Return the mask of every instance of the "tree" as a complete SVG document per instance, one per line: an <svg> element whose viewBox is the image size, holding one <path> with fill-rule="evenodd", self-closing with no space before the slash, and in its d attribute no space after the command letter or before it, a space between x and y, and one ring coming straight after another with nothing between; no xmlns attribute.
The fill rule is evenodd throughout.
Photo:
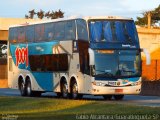
<svg viewBox="0 0 160 120"><path fill-rule="evenodd" d="M24 16L26 17L24 18L29 19L29 16L27 15Z"/></svg>
<svg viewBox="0 0 160 120"><path fill-rule="evenodd" d="M154 22L158 22L160 19L160 4L158 7L153 10L155 11L152 11L152 18Z"/></svg>
<svg viewBox="0 0 160 120"><path fill-rule="evenodd" d="M45 14L43 10L39 10L41 11L37 12L37 16L39 19L43 19L45 15Z"/></svg>
<svg viewBox="0 0 160 120"><path fill-rule="evenodd" d="M36 14L34 9L30 11L29 12L29 18L33 19L35 14Z"/></svg>
<svg viewBox="0 0 160 120"><path fill-rule="evenodd" d="M60 9L57 11L55 11L55 18L63 18L64 16L64 11L63 13Z"/></svg>
<svg viewBox="0 0 160 120"><path fill-rule="evenodd" d="M150 11L151 15L151 19L152 17L151 22L152 25L159 21L160 19L160 4L158 7L153 10L149 11L146 11L142 13L143 17L137 17L137 21L134 22L138 25L147 25L148 23L148 15Z"/></svg>
<svg viewBox="0 0 160 120"><path fill-rule="evenodd" d="M34 15L38 15L36 16L40 19L42 19L46 17L48 19L52 19L63 18L64 16L64 11L63 13L60 9L57 11L53 11L51 12L49 11L45 13L43 10L40 10L40 11L36 13L34 10L34 9L30 11L29 10L29 15L25 15L26 20L27 19L31 18L32 20L34 17Z"/></svg>
<svg viewBox="0 0 160 120"><path fill-rule="evenodd" d="M49 11L45 13L45 18L46 16L49 20L50 16L50 11Z"/></svg>

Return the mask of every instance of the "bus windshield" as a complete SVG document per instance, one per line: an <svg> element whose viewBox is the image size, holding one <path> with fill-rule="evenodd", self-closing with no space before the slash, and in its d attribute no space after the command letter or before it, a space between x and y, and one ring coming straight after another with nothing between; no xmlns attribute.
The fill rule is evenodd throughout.
<svg viewBox="0 0 160 120"><path fill-rule="evenodd" d="M141 74L141 59L139 50L94 50L95 54L95 76L104 77L117 77L115 78L127 77L140 76Z"/></svg>
<svg viewBox="0 0 160 120"><path fill-rule="evenodd" d="M138 38L135 26L134 21L130 20L90 20L89 24L90 36L91 42L102 42L119 43L138 43Z"/></svg>

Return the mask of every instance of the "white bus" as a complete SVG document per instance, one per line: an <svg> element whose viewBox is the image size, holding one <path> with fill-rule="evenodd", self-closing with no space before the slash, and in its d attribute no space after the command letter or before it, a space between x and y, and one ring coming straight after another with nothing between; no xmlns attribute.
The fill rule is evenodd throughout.
<svg viewBox="0 0 160 120"><path fill-rule="evenodd" d="M123 96L127 94L139 94L141 90L141 74L142 70L141 59L141 51L137 33L135 25L132 19L108 16L102 17L87 17L81 18L59 19L43 22L13 26L9 28L8 73L8 83L10 88L19 89L22 96L39 96L45 92L55 92L59 96L66 98L69 97L75 99L81 98L84 94L101 95L106 99L110 99L113 97L117 100L123 99Z"/></svg>

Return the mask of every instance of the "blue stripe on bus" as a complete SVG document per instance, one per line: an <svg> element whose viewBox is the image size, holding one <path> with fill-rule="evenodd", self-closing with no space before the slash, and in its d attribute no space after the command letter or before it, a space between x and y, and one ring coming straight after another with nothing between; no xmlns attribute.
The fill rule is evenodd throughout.
<svg viewBox="0 0 160 120"><path fill-rule="evenodd" d="M122 43L112 43L98 42L100 43L96 42L98 43L94 42L91 42L90 44L90 48L95 49L116 49L114 48L119 49L139 49L140 47L138 43L133 44L129 44L128 46L128 43L126 47L124 47Z"/></svg>
<svg viewBox="0 0 160 120"><path fill-rule="evenodd" d="M139 77L134 77L132 78L128 78L128 80L134 82L139 80L141 78Z"/></svg>
<svg viewBox="0 0 160 120"><path fill-rule="evenodd" d="M53 81L53 73L45 72L32 72L32 74L40 87L45 91L53 91L53 84L54 86Z"/></svg>
<svg viewBox="0 0 160 120"><path fill-rule="evenodd" d="M29 54L30 55L40 55L49 54L53 54L53 47L59 44L59 42L57 41L54 41L50 42L36 43L28 44Z"/></svg>

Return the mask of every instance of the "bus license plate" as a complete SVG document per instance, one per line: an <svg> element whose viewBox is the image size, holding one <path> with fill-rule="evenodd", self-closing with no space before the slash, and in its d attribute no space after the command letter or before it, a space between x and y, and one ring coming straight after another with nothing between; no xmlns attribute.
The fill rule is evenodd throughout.
<svg viewBox="0 0 160 120"><path fill-rule="evenodd" d="M115 93L123 93L123 89L115 89Z"/></svg>

